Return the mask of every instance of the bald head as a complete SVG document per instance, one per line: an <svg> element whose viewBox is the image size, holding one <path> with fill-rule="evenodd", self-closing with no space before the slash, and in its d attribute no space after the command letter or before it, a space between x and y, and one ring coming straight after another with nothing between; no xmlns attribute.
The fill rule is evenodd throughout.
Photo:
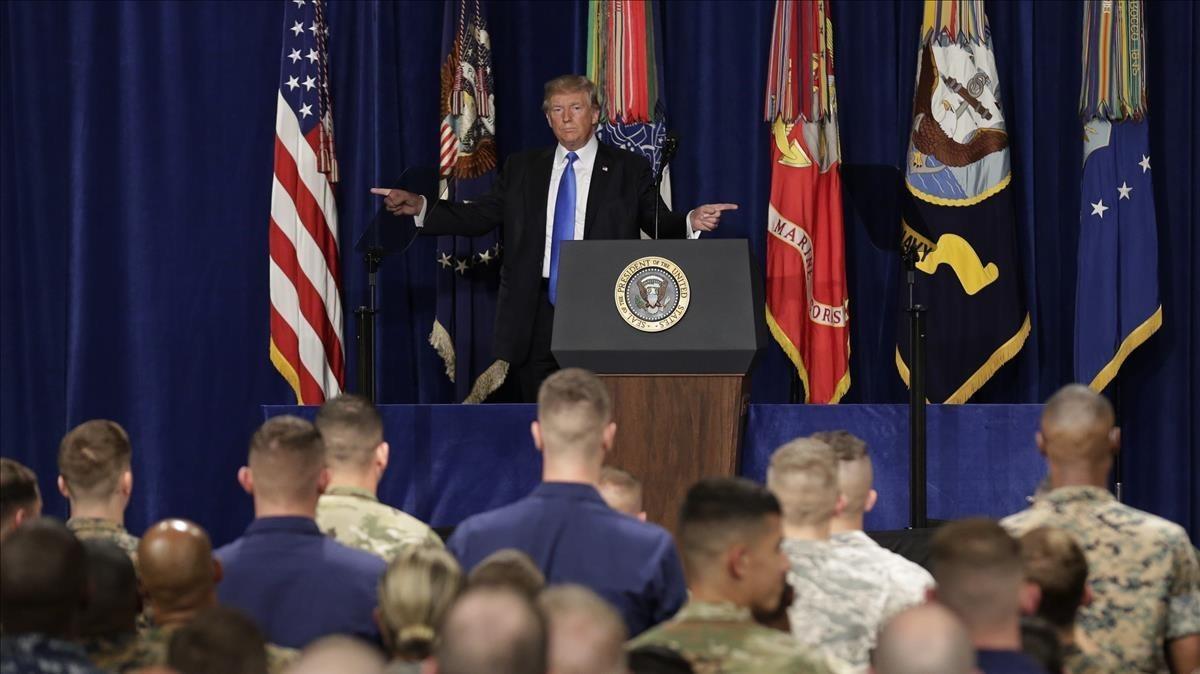
<svg viewBox="0 0 1200 674"><path fill-rule="evenodd" d="M206 532L195 523L181 519L167 519L156 524L146 530L138 546L139 563L143 586L148 600L156 615L183 612L192 612L215 604L215 586L219 573L212 552L211 542Z"/></svg>
<svg viewBox="0 0 1200 674"><path fill-rule="evenodd" d="M305 647L296 662L287 669L289 674L327 674L333 672L340 674L378 674L384 670L386 663L379 651L358 639L341 635L335 635L322 638Z"/></svg>
<svg viewBox="0 0 1200 674"><path fill-rule="evenodd" d="M553 674L620 674L627 671L623 644L628 638L627 630L621 617L607 602L587 588L577 585L559 585L545 590L538 599L538 604L547 617L550 641L548 655L549 671Z"/></svg>
<svg viewBox="0 0 1200 674"><path fill-rule="evenodd" d="M875 674L969 674L975 671L975 653L966 630L951 611L937 604L929 603L902 611L886 623L881 630L873 657L873 667Z"/></svg>
<svg viewBox="0 0 1200 674"><path fill-rule="evenodd" d="M472 674L478 672L489 672L493 674L543 674L546 670L547 630L542 614L527 597L514 590L490 587L468 590L452 608L446 619L435 653L439 674Z"/></svg>
<svg viewBox="0 0 1200 674"><path fill-rule="evenodd" d="M1043 410L1038 441L1040 447L1052 464L1063 466L1093 466L1103 464L1111 460L1119 443L1119 434L1115 426L1115 418L1112 406L1105 397L1080 384L1072 384L1061 389L1046 402Z"/></svg>

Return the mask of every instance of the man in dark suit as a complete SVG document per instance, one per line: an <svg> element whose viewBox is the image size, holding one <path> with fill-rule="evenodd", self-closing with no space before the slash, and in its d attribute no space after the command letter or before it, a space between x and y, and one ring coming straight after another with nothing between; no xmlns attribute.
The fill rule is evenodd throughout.
<svg viewBox="0 0 1200 674"><path fill-rule="evenodd" d="M520 153L508 158L491 192L470 204L457 204L442 200L428 205L423 196L402 190L377 188L371 192L385 197L385 205L393 214L414 216L422 234L476 236L503 225L504 249L493 347L497 358L510 363L524 401L534 402L540 382L559 367L550 352L560 240L630 239L639 237L639 230L650 236L684 238L717 228L722 211L738 208L733 204L704 204L684 216L672 213L658 196L649 162L635 154L599 143L593 134L601 114L594 84L581 75L563 75L546 83L543 110L559 145Z"/></svg>

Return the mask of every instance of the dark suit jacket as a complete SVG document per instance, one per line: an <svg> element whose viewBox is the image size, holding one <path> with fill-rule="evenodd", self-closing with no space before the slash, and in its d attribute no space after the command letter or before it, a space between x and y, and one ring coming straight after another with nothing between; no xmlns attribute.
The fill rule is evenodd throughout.
<svg viewBox="0 0 1200 674"><path fill-rule="evenodd" d="M527 360L539 296L545 244L547 203L555 146L509 156L491 192L469 204L455 204L443 200L429 203L421 234L478 236L502 225L504 248L493 347L496 357L518 365ZM686 234L685 216L670 212L655 191L650 165L643 157L600 142L591 179L585 213L584 240L638 239L640 230L653 237L655 204L659 203L658 237L663 238L683 238Z"/></svg>

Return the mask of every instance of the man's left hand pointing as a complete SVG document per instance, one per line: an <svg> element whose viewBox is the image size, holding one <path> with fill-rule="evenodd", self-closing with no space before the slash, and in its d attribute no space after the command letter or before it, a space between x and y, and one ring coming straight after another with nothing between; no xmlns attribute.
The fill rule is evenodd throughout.
<svg viewBox="0 0 1200 674"><path fill-rule="evenodd" d="M737 210L739 205L730 203L718 203L702 205L694 209L691 213L691 224L694 229L702 231L713 231L718 227L722 212L729 210Z"/></svg>

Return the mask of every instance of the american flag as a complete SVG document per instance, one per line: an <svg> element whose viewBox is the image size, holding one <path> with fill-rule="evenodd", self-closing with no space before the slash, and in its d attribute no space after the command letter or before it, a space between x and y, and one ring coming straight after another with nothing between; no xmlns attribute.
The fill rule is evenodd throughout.
<svg viewBox="0 0 1200 674"><path fill-rule="evenodd" d="M291 386L300 404L317 404L340 393L344 384L344 365L336 207L333 190L337 177L327 66L325 0L288 0L284 16L284 35L277 105L274 168L269 235L271 361Z"/></svg>

